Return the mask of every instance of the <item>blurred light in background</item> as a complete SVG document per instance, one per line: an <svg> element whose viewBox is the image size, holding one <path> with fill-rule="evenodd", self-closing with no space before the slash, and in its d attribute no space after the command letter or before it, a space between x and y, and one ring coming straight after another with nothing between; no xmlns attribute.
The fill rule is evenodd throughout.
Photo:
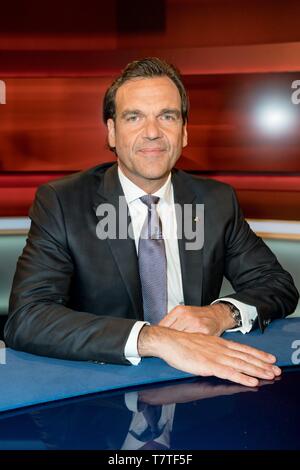
<svg viewBox="0 0 300 470"><path fill-rule="evenodd" d="M272 100L262 102L256 109L254 117L255 121L256 127L258 127L263 131L269 134L276 134L286 132L292 130L296 120L295 118L295 114L292 109L291 106L286 104L288 103Z"/></svg>

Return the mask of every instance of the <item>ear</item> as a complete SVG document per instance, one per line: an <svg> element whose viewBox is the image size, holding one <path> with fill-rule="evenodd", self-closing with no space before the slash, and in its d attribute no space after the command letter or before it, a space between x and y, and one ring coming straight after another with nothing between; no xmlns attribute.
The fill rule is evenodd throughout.
<svg viewBox="0 0 300 470"><path fill-rule="evenodd" d="M187 125L187 124L186 122L183 127L182 143L182 147L186 147L188 143Z"/></svg>
<svg viewBox="0 0 300 470"><path fill-rule="evenodd" d="M115 124L114 120L110 118L110 119L107 120L108 136L108 142L110 147L114 148L116 147L115 130Z"/></svg>

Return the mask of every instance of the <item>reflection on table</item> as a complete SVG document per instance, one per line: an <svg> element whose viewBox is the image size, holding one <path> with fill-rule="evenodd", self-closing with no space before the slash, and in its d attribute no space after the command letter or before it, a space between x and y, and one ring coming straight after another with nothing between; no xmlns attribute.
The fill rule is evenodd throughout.
<svg viewBox="0 0 300 470"><path fill-rule="evenodd" d="M82 397L33 407L23 410L1 413L0 418L0 449L126 449L295 449L300 448L298 430L300 415L298 405L300 386L300 368L285 369L282 377L272 382L262 381L257 389L252 389L226 382L213 378L192 378L161 386L155 385Z"/></svg>

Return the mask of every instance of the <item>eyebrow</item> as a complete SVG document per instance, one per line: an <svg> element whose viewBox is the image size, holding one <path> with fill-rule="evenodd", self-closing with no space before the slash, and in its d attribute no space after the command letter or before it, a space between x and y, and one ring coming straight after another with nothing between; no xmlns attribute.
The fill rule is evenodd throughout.
<svg viewBox="0 0 300 470"><path fill-rule="evenodd" d="M178 118L182 117L181 116L181 111L180 111L176 108L165 108L161 110L160 110L158 114L158 115L165 114L173 114ZM129 115L133 115L144 114L141 110L137 109L131 109L133 110L127 109L125 109L121 114L121 118L125 118Z"/></svg>
<svg viewBox="0 0 300 470"><path fill-rule="evenodd" d="M176 115L177 118L180 118L181 116L181 112L176 108L165 108L160 111L159 115L162 114L172 114Z"/></svg>
<svg viewBox="0 0 300 470"><path fill-rule="evenodd" d="M124 118L129 115L134 114L143 114L141 110L135 109L129 110L131 109L126 109L128 110L124 110L121 114L121 118Z"/></svg>

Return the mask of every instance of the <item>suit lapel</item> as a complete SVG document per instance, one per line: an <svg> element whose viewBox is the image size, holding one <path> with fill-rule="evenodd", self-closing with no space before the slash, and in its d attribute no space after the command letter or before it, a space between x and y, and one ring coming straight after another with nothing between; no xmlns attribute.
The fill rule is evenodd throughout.
<svg viewBox="0 0 300 470"><path fill-rule="evenodd" d="M187 221L191 224L193 232L196 228L196 224L201 221L195 221L196 195L190 188L190 180L187 175L178 170L174 170L172 176L172 180L174 192L174 201L181 210L182 217L177 213L177 221L179 232L178 243L181 267L182 278L184 298L185 305L202 305L202 293L203 271L203 248L195 250L187 249L187 243L192 241L186 238L186 233L184 229L184 204L192 204L192 220ZM181 232L182 237L179 236Z"/></svg>
<svg viewBox="0 0 300 470"><path fill-rule="evenodd" d="M118 176L117 169L117 163L106 171L101 181L97 177L97 182L96 186L93 209L96 211L99 204L108 203L112 204L115 208L116 212L116 219L117 235L116 239L107 238L108 243L119 270L122 278L127 290L137 319L143 319L143 309L141 288L139 276L138 261L134 239L127 237L121 240L118 236L119 230L119 218L120 214L119 197L124 195ZM127 213L121 215L126 218L126 229L131 221L127 208L123 206Z"/></svg>

